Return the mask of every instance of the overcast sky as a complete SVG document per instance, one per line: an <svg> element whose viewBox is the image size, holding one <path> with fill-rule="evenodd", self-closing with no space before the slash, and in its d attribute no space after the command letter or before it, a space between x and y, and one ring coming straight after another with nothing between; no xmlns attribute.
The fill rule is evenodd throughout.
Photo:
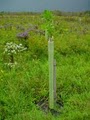
<svg viewBox="0 0 90 120"><path fill-rule="evenodd" d="M66 11L78 11L87 10L89 9L90 11L90 5L89 7L90 3L90 0L0 0L0 11L41 11L45 9L57 10Z"/></svg>

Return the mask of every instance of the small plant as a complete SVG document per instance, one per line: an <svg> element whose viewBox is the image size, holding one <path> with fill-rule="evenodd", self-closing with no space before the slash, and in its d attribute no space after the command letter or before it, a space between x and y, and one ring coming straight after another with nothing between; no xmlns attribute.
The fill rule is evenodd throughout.
<svg viewBox="0 0 90 120"><path fill-rule="evenodd" d="M54 30L54 26L53 19L54 17L51 11L45 10L43 13L42 18L44 22L43 27L45 31L46 39L52 38L52 37Z"/></svg>
<svg viewBox="0 0 90 120"><path fill-rule="evenodd" d="M54 30L53 17L54 17L50 11L46 10L45 10L42 16L44 21L43 28L44 26L45 32L45 37L48 41L48 53L49 67L49 107L50 109L54 109L55 107L55 101L54 97L55 99L54 95L56 94L53 94L57 91L53 88L55 88L54 85L55 82L53 82L57 80L53 78L55 78L54 74L55 76L54 71L54 47L53 34Z"/></svg>
<svg viewBox="0 0 90 120"><path fill-rule="evenodd" d="M24 47L28 47L26 48L30 47L28 45L28 41L29 35L28 31L27 31L17 34L17 37L24 46Z"/></svg>
<svg viewBox="0 0 90 120"><path fill-rule="evenodd" d="M27 49L21 45L23 44L16 45L18 44L11 42L10 43L6 43L4 50L4 54L9 56L9 62L5 64L11 67L15 66L17 64L14 59L14 55Z"/></svg>
<svg viewBox="0 0 90 120"><path fill-rule="evenodd" d="M28 39L29 35L28 37L28 32L26 30L25 32L17 34L17 38L23 39L27 40L25 39Z"/></svg>

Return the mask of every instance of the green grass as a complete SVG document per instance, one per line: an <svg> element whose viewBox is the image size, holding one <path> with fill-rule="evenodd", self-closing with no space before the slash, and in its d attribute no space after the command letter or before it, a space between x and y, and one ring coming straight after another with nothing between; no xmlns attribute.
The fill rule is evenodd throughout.
<svg viewBox="0 0 90 120"><path fill-rule="evenodd" d="M48 60L48 42L46 41L44 36L34 32L29 32L29 37L26 44L29 46L28 50L22 52L14 56L15 60L18 63L15 68L10 69L3 63L6 63L8 59L8 56L3 54L5 45L8 42L23 43L23 41L18 40L16 35L24 30L17 29L17 25L21 25L23 27L27 30L30 24L37 25L40 30L42 29L42 23L40 15L25 15L23 14L19 15L15 15L11 14L11 15L6 14L0 16L0 26L4 26L0 29L0 120L89 120L90 118L90 16L81 16L81 18L78 16L55 16L55 32L53 33L54 37L55 49L55 58L57 62L57 97L58 101L63 102L63 107L57 108L60 110L60 114L57 116L51 114L50 112L46 113L37 107L36 103L45 97L48 98L48 86L49 81ZM4 27L7 24L12 24L12 28L8 27L6 28Z"/></svg>

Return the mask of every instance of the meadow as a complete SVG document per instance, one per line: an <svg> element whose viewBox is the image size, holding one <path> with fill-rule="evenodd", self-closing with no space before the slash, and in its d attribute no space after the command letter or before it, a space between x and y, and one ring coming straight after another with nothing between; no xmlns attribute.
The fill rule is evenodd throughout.
<svg viewBox="0 0 90 120"><path fill-rule="evenodd" d="M48 110L48 97L49 85L48 54L48 42L45 38L44 31L42 27L43 22L41 18L41 14L17 13L14 14L2 13L0 15L0 120L90 120L90 14L88 13L74 15L70 14L70 15L65 14L63 15L58 13L54 15L54 19L55 29L53 33L54 39L54 54L57 64L56 69L57 91L57 97L58 109L59 113L52 112ZM25 49L17 52L13 51L11 55L7 53L8 46L5 45L8 43L15 43L16 46L21 44ZM19 49L18 46L15 50ZM9 49L12 50L13 48Z"/></svg>

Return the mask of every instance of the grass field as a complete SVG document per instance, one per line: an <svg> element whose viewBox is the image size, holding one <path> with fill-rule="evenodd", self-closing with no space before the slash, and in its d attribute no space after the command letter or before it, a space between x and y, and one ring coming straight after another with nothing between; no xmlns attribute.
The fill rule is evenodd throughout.
<svg viewBox="0 0 90 120"><path fill-rule="evenodd" d="M41 15L37 14L28 14L22 13L24 14L1 14L0 17L0 120L90 120L90 18L89 14L84 14L80 16L78 15L69 15L71 16L63 15L55 15L55 21L54 19L55 29L53 34L54 38L54 44L55 48L54 52L55 58L57 62L57 72L56 70L57 76L57 100L59 104L59 115L53 114L49 111L45 110L48 105L48 86L49 80L48 75L49 77L48 64L48 43L45 39L44 32L42 29L42 22ZM17 44L21 44L25 47L27 47L27 49L18 53L13 55L13 61L8 53L4 53L6 43L10 43L8 42L12 42ZM17 35L24 33L27 31L26 37L23 38ZM14 63L17 62L17 63L12 69L9 65L10 62ZM41 103L45 105L41 109Z"/></svg>

